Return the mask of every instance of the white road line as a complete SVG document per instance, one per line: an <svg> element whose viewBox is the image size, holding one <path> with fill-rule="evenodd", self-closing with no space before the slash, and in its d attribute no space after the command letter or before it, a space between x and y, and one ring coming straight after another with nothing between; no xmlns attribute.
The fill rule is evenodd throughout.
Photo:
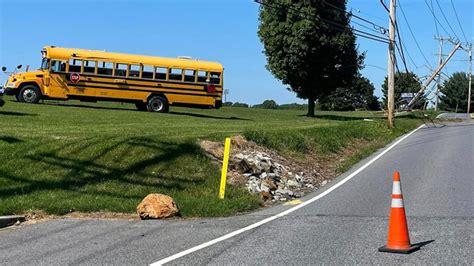
<svg viewBox="0 0 474 266"><path fill-rule="evenodd" d="M233 237L242 233L253 229L277 219L293 212L325 196L345 183L358 174L377 160L392 149L401 142L407 138L425 125L421 125L421 126L412 131L401 138L386 149L356 170L346 177L325 191L310 199L298 205L287 210L240 229L232 232L199 245L165 258L151 264L149 264L153 266L162 265L182 257L220 242Z"/></svg>

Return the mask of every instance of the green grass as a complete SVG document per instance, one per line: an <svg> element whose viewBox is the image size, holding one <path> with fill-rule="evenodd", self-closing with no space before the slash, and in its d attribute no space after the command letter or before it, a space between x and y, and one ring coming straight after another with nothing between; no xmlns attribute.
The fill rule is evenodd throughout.
<svg viewBox="0 0 474 266"><path fill-rule="evenodd" d="M219 110L208 110L173 108L171 114L159 114L135 111L134 106L127 104L109 103L87 104L72 101L64 103L49 102L35 105L14 102L11 97L6 97L7 103L0 110L0 215L25 213L29 210L43 210L49 213L60 214L74 210L83 212L106 211L132 213L143 197L149 193L162 193L172 196L176 201L183 216L224 216L255 209L261 205L260 199L247 193L243 188L228 186L225 201L217 200L220 169L207 158L196 143L198 139L222 140L226 136L241 134L259 143L286 153L299 154L316 151L326 154L338 152L354 139L361 138L371 141L373 147L361 149L359 157L363 156L419 124L420 120L408 118L398 119L396 130L387 130L382 118L369 123L360 119L381 117L379 113L363 112L319 112L316 119L304 117L302 111L290 110L266 110L239 108L223 108Z"/></svg>

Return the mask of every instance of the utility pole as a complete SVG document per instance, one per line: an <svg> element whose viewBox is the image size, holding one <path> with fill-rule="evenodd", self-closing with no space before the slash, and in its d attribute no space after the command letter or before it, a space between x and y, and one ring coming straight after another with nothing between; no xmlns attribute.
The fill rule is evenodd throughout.
<svg viewBox="0 0 474 266"><path fill-rule="evenodd" d="M443 60L443 46L445 38L441 36L435 36L434 38L439 41L439 47L438 62L438 66L440 66L442 64ZM440 88L441 87L440 82L441 78L441 74L439 74L436 82L437 86L436 85L435 100L435 111L438 111L439 98Z"/></svg>
<svg viewBox="0 0 474 266"><path fill-rule="evenodd" d="M451 37L435 36L434 39L439 41L439 45L438 64L438 68L443 62L443 49L444 41L448 41L453 43L453 41ZM436 88L435 97L435 111L438 111L439 97L441 86L441 73L439 73L436 83L437 84Z"/></svg>
<svg viewBox="0 0 474 266"><path fill-rule="evenodd" d="M470 43L469 46L468 50L469 56L469 71L468 75L469 79L468 86L468 96L467 111L468 115L470 113L471 97L472 75L472 43Z"/></svg>
<svg viewBox="0 0 474 266"><path fill-rule="evenodd" d="M422 86L420 90L418 92L407 105L408 109L412 109L410 108L415 104L419 97L423 94L426 89L430 84L436 77L440 72L444 66L445 66L455 53L461 46L461 43L458 42L453 49L448 55L446 59L441 65L437 67L435 71L432 74Z"/></svg>
<svg viewBox="0 0 474 266"><path fill-rule="evenodd" d="M396 5L396 0L390 0L390 5L389 28L389 41L388 54L387 81L388 89L387 93L388 121L388 128L394 128L394 113L393 115L394 109L394 79L395 49L395 25L396 17L395 13Z"/></svg>

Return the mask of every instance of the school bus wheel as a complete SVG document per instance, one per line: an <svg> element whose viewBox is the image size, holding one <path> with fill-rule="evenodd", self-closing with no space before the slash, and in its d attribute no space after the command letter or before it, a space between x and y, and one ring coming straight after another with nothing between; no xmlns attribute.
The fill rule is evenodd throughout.
<svg viewBox="0 0 474 266"><path fill-rule="evenodd" d="M167 113L169 110L168 102L166 98L162 96L154 95L153 95L148 99L147 106L148 111L152 112L156 112Z"/></svg>
<svg viewBox="0 0 474 266"><path fill-rule="evenodd" d="M38 103L42 96L41 93L40 89L37 86L33 85L27 85L23 87L22 87L19 94L18 99L20 102L33 103Z"/></svg>

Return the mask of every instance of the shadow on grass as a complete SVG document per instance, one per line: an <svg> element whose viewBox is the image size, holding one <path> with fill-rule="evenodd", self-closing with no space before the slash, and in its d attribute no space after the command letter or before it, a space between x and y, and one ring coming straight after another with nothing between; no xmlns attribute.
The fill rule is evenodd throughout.
<svg viewBox="0 0 474 266"><path fill-rule="evenodd" d="M202 114L191 113L181 112L171 111L170 114L187 116L203 118L207 118L225 120L235 120L250 121L254 121L251 119L242 118L236 117L224 117L214 116Z"/></svg>
<svg viewBox="0 0 474 266"><path fill-rule="evenodd" d="M365 116L360 116L356 117L352 116L336 115L320 114L315 114L315 117L312 118L319 119L329 120L346 121L351 121L367 119L384 119L383 117ZM303 115L298 115L301 117L309 117L305 114L301 114Z"/></svg>
<svg viewBox="0 0 474 266"><path fill-rule="evenodd" d="M132 111L138 111L138 110L130 108L109 107L103 106L95 106L79 104L66 104L58 102L59 103L51 102L44 102L45 105L55 106L68 107L73 107L90 109L94 109L113 110Z"/></svg>
<svg viewBox="0 0 474 266"><path fill-rule="evenodd" d="M156 174L150 174L144 170L151 166L159 166L185 155L195 155L201 153L200 147L192 143L172 143L154 140L147 138L131 138L124 141L114 142L100 154L86 159L77 159L59 155L57 151L42 153L26 156L32 163L40 163L50 169L65 170L66 174L61 176L62 178L35 179L13 175L4 171L0 170L0 176L19 184L5 188L0 188L0 198L5 198L17 195L26 195L34 192L45 191L65 190L98 196L106 195L118 198L133 199L139 200L144 195L125 195L127 186L140 186L151 187L155 190L182 190L189 186L202 184L206 180L192 179L174 175ZM99 159L123 145L142 147L153 152L151 158L136 161L123 168L119 166L110 166L105 163L98 163ZM122 184L122 193L85 188L85 186L97 185L110 181L117 181ZM78 150L82 148L79 144Z"/></svg>
<svg viewBox="0 0 474 266"><path fill-rule="evenodd" d="M22 140L11 136L0 136L0 141L3 141L11 144L13 143L17 143L22 142Z"/></svg>
<svg viewBox="0 0 474 266"><path fill-rule="evenodd" d="M0 111L0 117L1 115L10 116L37 116L37 114L24 113L16 112L4 111Z"/></svg>

